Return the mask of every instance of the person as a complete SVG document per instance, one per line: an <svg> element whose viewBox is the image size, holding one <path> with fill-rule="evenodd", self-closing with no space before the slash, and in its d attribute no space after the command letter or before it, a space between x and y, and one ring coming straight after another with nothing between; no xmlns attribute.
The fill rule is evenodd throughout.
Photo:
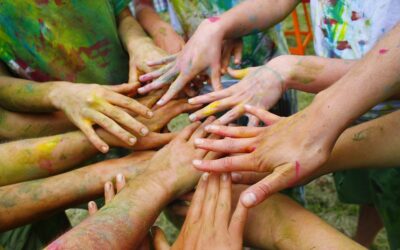
<svg viewBox="0 0 400 250"><path fill-rule="evenodd" d="M188 127L166 146L154 155L146 169L134 178L129 180L126 186L114 199L93 215L49 245L48 249L56 248L61 249L78 246L82 248L93 246L109 249L135 248L140 244L158 215L167 204L193 189L202 174L191 167L191 159L195 156L201 157L205 155L206 151L201 149L195 149L193 145L194 141L206 135L205 128L213 122L213 118L207 120L202 126L197 122ZM362 247L334 229L284 195L280 194L275 194L250 210L244 237L246 244L254 247L269 248L278 246L283 249L291 248L295 245L302 249L319 248L329 246L333 249L358 249ZM379 168L387 168L397 166L400 154L396 153L399 143L397 130L400 124L398 120L400 112L398 111L365 123L354 126L342 133L333 150L330 159L316 172L297 181L305 182L324 174L350 168L362 168L379 166L375 164L380 161ZM257 176L247 172L237 172L242 178L232 175L232 180L236 183L243 183L252 184L265 177L266 173ZM253 107L247 111L257 116L265 122L284 119ZM215 132L224 136L228 134L239 135L237 127L224 127ZM240 131L256 134L266 128L239 127ZM353 141L354 135L364 132L366 140L358 141ZM235 192L236 200L249 186L242 186ZM249 142L241 144L237 153L247 150ZM208 153L207 158L216 159L223 155ZM271 226L271 230L259 230L266 225ZM170 152L183 152L178 158ZM207 149L214 150L214 144L210 145Z"/></svg>

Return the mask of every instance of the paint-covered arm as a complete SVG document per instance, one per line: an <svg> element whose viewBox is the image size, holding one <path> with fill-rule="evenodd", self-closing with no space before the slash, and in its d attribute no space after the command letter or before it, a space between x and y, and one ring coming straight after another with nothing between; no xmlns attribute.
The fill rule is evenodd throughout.
<svg viewBox="0 0 400 250"><path fill-rule="evenodd" d="M122 11L119 17L119 32L121 40L125 48L129 55L129 83L135 83L138 87L138 76L143 73L147 73L153 70L152 68L147 65L147 62L160 59L164 57L168 54L156 45L152 39L147 35L140 25L132 15L128 8Z"/></svg>
<svg viewBox="0 0 400 250"><path fill-rule="evenodd" d="M155 44L170 54L175 54L181 50L185 43L183 39L174 29L171 25L163 20L156 12L152 0L134 0L135 5L136 17L138 21L146 32L151 36Z"/></svg>
<svg viewBox="0 0 400 250"><path fill-rule="evenodd" d="M195 186L199 179L200 173L194 170L191 165L191 161L195 156L204 157L206 151L195 150L193 144L194 139L205 135L204 125L200 126L199 122L186 127L172 142L162 149L153 157L145 171L136 178L128 182L124 189L108 204L95 214L59 238L48 246L48 250L54 247L58 249L72 249L78 247L84 249L136 249L163 208L173 199L189 191Z"/></svg>
<svg viewBox="0 0 400 250"><path fill-rule="evenodd" d="M122 173L128 180L133 178L141 173L154 153L152 151L132 154L123 158L104 161L62 174L51 177L0 187L0 226L0 231L8 230L31 222L47 216L55 212L96 198L102 195L104 183L114 178L118 173Z"/></svg>

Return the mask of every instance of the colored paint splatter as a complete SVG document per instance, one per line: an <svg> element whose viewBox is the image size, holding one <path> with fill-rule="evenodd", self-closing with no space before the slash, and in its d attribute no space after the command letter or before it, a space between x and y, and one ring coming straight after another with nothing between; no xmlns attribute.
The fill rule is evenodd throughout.
<svg viewBox="0 0 400 250"><path fill-rule="evenodd" d="M297 160L296 162L295 167L295 176L296 180L298 180L300 176L300 167L301 169L300 164Z"/></svg>
<svg viewBox="0 0 400 250"><path fill-rule="evenodd" d="M355 11L352 11L351 20L354 21L359 20L361 17L361 15Z"/></svg>
<svg viewBox="0 0 400 250"><path fill-rule="evenodd" d="M338 41L337 44L337 49L340 50L351 49L351 45L347 42L349 41Z"/></svg>
<svg viewBox="0 0 400 250"><path fill-rule="evenodd" d="M218 17L209 17L208 20L213 23L218 21L221 19Z"/></svg>
<svg viewBox="0 0 400 250"><path fill-rule="evenodd" d="M208 116L214 114L217 110L218 106L220 105L220 101L215 101L217 102L214 102L210 104L206 107L205 108L203 112L203 115Z"/></svg>
<svg viewBox="0 0 400 250"><path fill-rule="evenodd" d="M385 54L390 50L383 48L379 50L379 54L383 55L384 54Z"/></svg>

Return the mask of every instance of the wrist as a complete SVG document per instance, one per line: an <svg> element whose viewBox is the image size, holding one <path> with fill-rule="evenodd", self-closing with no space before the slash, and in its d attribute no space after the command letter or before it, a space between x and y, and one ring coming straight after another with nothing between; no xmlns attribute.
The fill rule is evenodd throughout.
<svg viewBox="0 0 400 250"><path fill-rule="evenodd" d="M203 30L208 34L213 35L211 36L216 37L222 41L224 39L225 35L226 28L224 23L222 22L220 17L209 17L211 18L204 19L200 24L197 29L198 30Z"/></svg>
<svg viewBox="0 0 400 250"><path fill-rule="evenodd" d="M293 57L289 55L284 55L273 58L265 65L275 72L276 76L280 81L282 88L282 93L291 88L290 82L291 76L291 70L293 63Z"/></svg>

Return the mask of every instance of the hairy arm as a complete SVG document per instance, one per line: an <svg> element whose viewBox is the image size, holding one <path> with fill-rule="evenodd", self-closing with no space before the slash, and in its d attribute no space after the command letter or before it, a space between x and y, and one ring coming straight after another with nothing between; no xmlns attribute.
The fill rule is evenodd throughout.
<svg viewBox="0 0 400 250"><path fill-rule="evenodd" d="M66 173L47 178L5 186L0 188L0 195L2 198L0 201L0 231L4 231L36 220L47 216L53 212L102 196L104 183L114 178L118 173L122 173L126 178L133 178L139 174L147 165L148 161L154 153L152 152L144 152L142 153L136 153L120 159L110 160L101 162Z"/></svg>

